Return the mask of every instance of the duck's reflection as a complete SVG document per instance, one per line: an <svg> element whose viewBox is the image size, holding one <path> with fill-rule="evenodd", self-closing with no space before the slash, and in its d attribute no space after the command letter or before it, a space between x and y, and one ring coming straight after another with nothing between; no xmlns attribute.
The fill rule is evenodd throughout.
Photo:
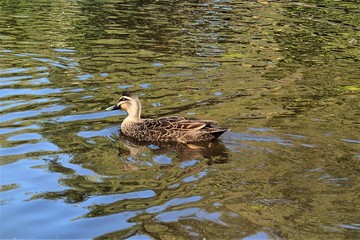
<svg viewBox="0 0 360 240"><path fill-rule="evenodd" d="M135 139L124 135L120 133L120 138L123 144L118 148L119 156L127 157L129 156L133 157L140 156L145 152L150 152L154 155L170 154L180 161L184 161L192 159L205 159L207 164L221 163L225 163L229 161L229 156L228 151L224 144L219 140L208 142L199 142L190 144L176 143L150 142L145 142L139 141Z"/></svg>

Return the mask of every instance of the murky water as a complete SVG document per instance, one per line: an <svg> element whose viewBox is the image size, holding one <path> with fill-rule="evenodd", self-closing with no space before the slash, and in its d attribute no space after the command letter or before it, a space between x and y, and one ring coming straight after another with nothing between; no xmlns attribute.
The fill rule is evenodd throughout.
<svg viewBox="0 0 360 240"><path fill-rule="evenodd" d="M360 237L360 165L359 96L360 56L359 43L360 9L356 1L307 1L301 2L241 1L51 1L18 1L4 0L0 2L1 160L1 238L227 239L356 239ZM126 112L104 111L125 91L133 91L141 97L144 117L155 117L177 115L216 120L220 125L231 129L218 141L195 150L184 145L138 144L120 135L119 126Z"/></svg>

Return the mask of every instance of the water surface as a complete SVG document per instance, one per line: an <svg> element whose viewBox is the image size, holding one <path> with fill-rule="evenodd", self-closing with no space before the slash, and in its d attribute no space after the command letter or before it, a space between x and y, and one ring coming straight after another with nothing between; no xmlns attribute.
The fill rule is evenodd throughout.
<svg viewBox="0 0 360 240"><path fill-rule="evenodd" d="M45 238L216 239L357 239L360 235L360 193L359 75L360 8L355 2L307 1L300 2L270 1L50 1L7 1L0 3L0 66L1 200L0 204L1 238ZM181 144L135 143L120 134L120 121L126 116L124 111L105 112L105 108L114 104L123 91L132 91L139 95L143 104L143 116L158 117L176 115L215 120L222 126L231 128L219 141L194 149Z"/></svg>

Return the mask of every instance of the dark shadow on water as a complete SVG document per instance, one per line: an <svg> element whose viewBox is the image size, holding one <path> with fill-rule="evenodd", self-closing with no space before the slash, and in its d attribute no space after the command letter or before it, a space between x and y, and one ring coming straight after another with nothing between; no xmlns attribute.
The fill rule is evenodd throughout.
<svg viewBox="0 0 360 240"><path fill-rule="evenodd" d="M227 149L223 143L218 139L214 141L208 142L201 142L189 144L175 143L153 142L147 142L139 141L133 138L120 134L120 139L125 143L126 149L119 146L119 156L138 156L146 149L151 151L153 155L160 155L168 153L174 154L178 160L183 161L194 159L202 158L206 159L206 163L210 165L217 163L225 163L229 161L229 154Z"/></svg>
<svg viewBox="0 0 360 240"><path fill-rule="evenodd" d="M196 174L205 174L209 165L216 164L223 164L230 161L229 151L220 140L187 144L152 142L142 142L126 136L122 134L118 130L113 133L111 138L114 142L112 152L103 148L92 148L73 157L70 164L80 165L83 168L92 171L94 174L87 175L79 174L68 166L63 166L64 162L61 158L50 159L47 163L47 167L50 172L63 174L66 177L59 179L60 185L70 187L60 191L50 191L32 195L28 200L45 199L49 199L56 200L61 199L66 203L78 203L85 202L90 198L101 195L122 194L152 189L156 192L162 191L164 182L156 177L165 174L172 178L176 176L172 181L181 181L185 178L189 177L193 181L197 180ZM86 217L98 216L99 214L90 212ZM156 182L157 187L151 183ZM146 182L142 181L146 178Z"/></svg>

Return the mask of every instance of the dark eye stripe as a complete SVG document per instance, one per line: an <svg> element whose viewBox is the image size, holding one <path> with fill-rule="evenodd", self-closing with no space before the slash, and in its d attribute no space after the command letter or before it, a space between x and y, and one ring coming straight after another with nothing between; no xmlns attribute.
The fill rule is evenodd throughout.
<svg viewBox="0 0 360 240"><path fill-rule="evenodd" d="M119 102L124 101L126 101L131 100L127 97L123 96L119 99Z"/></svg>

